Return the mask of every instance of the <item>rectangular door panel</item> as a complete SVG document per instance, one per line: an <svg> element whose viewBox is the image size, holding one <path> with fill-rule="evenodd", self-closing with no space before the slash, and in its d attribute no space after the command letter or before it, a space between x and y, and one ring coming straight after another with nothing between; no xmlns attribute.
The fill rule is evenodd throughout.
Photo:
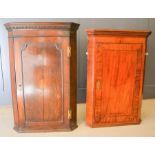
<svg viewBox="0 0 155 155"><path fill-rule="evenodd" d="M57 44L53 44L55 45L50 46L52 45L46 46L46 47L50 49L45 50L44 55L44 89L44 120L47 121L62 121L63 117L63 76L63 65L62 67L63 59L62 51L60 48ZM51 52L48 52L49 51Z"/></svg>
<svg viewBox="0 0 155 155"><path fill-rule="evenodd" d="M26 44L26 43L22 45L26 48L24 48L21 50L21 54L22 60L21 59L22 65L23 84L23 92L25 111L25 117L27 122L32 121L43 121L44 117L43 116L43 109L42 111L44 104L43 106L44 100L44 90L43 86L44 82L44 77L43 69L44 71L43 60L44 59L42 53L42 52L36 43L36 45L32 44ZM35 45L35 49L34 47Z"/></svg>
<svg viewBox="0 0 155 155"><path fill-rule="evenodd" d="M20 39L14 44L19 44L14 47L19 48L15 50L18 52L17 57L19 57L19 61L16 62L16 66L21 64L21 68L19 69L21 73L20 75L22 78L17 79L17 83L21 83L22 89L23 99L21 105L23 105L23 110L24 108L23 114L25 118L25 123L38 122L47 124L47 122L52 123L63 123L64 116L63 93L63 58L64 60L62 48L63 44L61 44L60 39L50 38L44 40L32 38L27 39Z"/></svg>
<svg viewBox="0 0 155 155"><path fill-rule="evenodd" d="M141 56L142 51L141 50L141 45L137 44L133 45L127 44L109 44L107 45L100 43L97 47L95 62L96 69L95 74L95 112L95 118L96 122L113 122L113 121L117 122L126 121L128 120L130 116L136 115L139 114L135 112L137 108L137 104L134 100L135 96L135 90L137 90L136 86L135 85L137 73L139 74L141 69L141 66L138 66L138 62L142 65L140 61L137 61Z"/></svg>

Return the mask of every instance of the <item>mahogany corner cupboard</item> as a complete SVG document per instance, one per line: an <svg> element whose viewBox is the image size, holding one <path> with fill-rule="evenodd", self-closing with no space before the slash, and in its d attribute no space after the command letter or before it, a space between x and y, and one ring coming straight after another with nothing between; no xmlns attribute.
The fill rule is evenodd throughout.
<svg viewBox="0 0 155 155"><path fill-rule="evenodd" d="M130 30L116 30L90 29L87 30L88 38L88 61L87 84L87 92L86 115L86 121L89 126L94 127L111 126L116 125L137 124L141 121L140 117L141 109L142 94L144 75L144 68L146 52L147 42L147 37L152 33L146 30L142 31Z"/></svg>
<svg viewBox="0 0 155 155"><path fill-rule="evenodd" d="M80 24L73 23L53 22L30 22L26 23L8 23L4 25L8 31L10 57L11 79L13 101L14 123L14 129L19 132L26 132L49 131L59 131L63 130L68 131L73 129L77 127L76 108L76 90L77 80L76 71L77 69L76 64L77 60L76 51L76 32Z"/></svg>

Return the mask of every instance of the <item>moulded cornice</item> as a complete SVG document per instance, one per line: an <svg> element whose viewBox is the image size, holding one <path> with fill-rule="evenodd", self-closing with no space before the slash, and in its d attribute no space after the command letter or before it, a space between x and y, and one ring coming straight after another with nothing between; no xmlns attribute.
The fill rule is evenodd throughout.
<svg viewBox="0 0 155 155"><path fill-rule="evenodd" d="M72 31L76 31L78 29L79 25L80 24L75 23L63 22L15 22L11 23L6 23L5 26L8 31L10 31L22 29L58 29Z"/></svg>

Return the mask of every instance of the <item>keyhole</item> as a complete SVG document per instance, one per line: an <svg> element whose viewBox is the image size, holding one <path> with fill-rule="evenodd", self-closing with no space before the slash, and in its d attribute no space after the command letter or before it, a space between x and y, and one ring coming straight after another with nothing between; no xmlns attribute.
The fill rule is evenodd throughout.
<svg viewBox="0 0 155 155"><path fill-rule="evenodd" d="M101 85L100 80L97 80L96 83L96 88L98 91L101 87Z"/></svg>
<svg viewBox="0 0 155 155"><path fill-rule="evenodd" d="M22 87L22 84L18 84L19 87Z"/></svg>

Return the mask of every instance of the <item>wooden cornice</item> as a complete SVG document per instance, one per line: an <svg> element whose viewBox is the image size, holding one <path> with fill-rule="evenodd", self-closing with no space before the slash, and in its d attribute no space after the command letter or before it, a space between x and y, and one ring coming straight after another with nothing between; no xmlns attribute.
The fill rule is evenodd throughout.
<svg viewBox="0 0 155 155"><path fill-rule="evenodd" d="M131 36L144 37L148 37L152 32L149 30L121 30L105 29L87 29L86 31L88 35L107 35L105 36L110 35L110 36L113 35L127 36Z"/></svg>
<svg viewBox="0 0 155 155"><path fill-rule="evenodd" d="M57 29L69 31L76 31L78 29L79 25L80 24L75 23L65 22L14 22L10 23L6 23L5 26L8 31L10 31L22 29Z"/></svg>

